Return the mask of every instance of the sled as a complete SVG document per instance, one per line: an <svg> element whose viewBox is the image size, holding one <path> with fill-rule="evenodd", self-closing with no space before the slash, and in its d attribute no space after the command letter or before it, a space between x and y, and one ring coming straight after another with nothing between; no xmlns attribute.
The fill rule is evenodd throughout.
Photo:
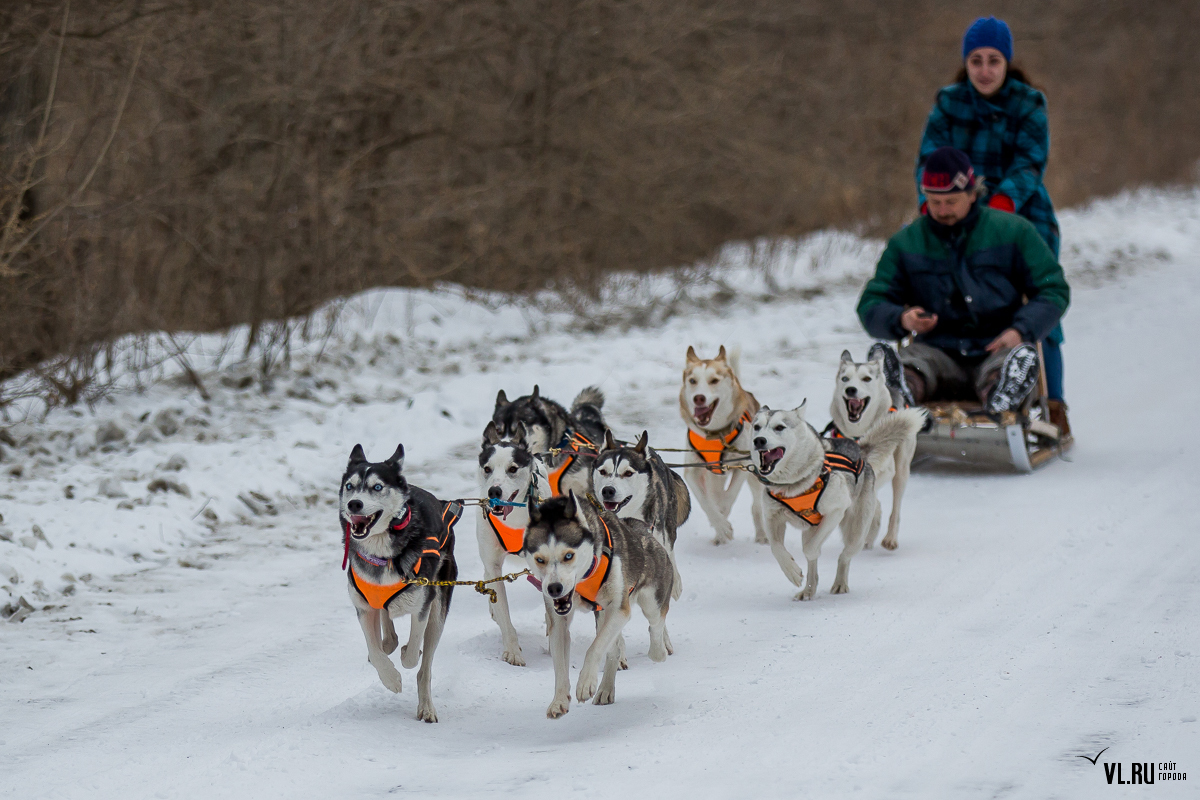
<svg viewBox="0 0 1200 800"><path fill-rule="evenodd" d="M1040 343L1038 349L1041 372L1037 386L1020 410L1003 412L997 418L987 415L979 402L932 402L924 405L930 416L929 428L918 435L913 464L935 460L945 460L967 464L984 469L1010 469L1026 474L1048 463L1072 447L1073 439L1069 434L1065 435L1049 419L1046 377Z"/></svg>

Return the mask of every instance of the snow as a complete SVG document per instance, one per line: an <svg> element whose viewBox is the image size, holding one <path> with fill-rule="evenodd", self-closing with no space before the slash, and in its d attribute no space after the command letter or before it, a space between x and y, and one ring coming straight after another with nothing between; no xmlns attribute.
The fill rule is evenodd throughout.
<svg viewBox="0 0 1200 800"><path fill-rule="evenodd" d="M1064 350L1076 448L1032 477L936 469L917 472L905 500L899 551L864 551L851 565L849 595L829 596L838 547L826 545L817 600L800 604L766 547L753 544L746 495L733 511L738 540L718 549L697 510L677 544L685 591L668 616L675 654L661 665L649 662L647 626L637 612L626 630L630 657L612 706L575 705L561 721L544 718L553 684L539 595L522 582L508 592L529 667L505 665L484 597L459 589L433 669L437 726L416 721L415 670L404 670L405 692L395 696L379 685L347 599L335 505L337 480L356 441L378 459L405 443L409 479L446 498L477 495L475 453L496 392L527 393L535 383L564 403L586 384L602 386L609 423L627 437L649 428L652 444L677 448L684 440L676 399L684 351L740 344L744 382L762 401L779 407L810 398L811 421L821 427L840 350L864 354L870 343L852 315L857 292L882 244L831 232L788 244L731 247L713 264L654 278L617 277L594 299L549 294L526 304L453 290L369 292L350 301L331 337L305 344L268 392L238 385L239 366L219 368L212 336L188 340L213 396L208 403L173 377L91 409L33 413L6 428L18 446L0 445L0 558L0 605L24 597L36 610L21 623L0 623L0 796L21 798L478 796L482 794L724 797L738 795L889 798L1094 797L1106 792L1103 761L1172 762L1199 781L1200 559L1189 500L1200 472L1200 431L1177 414L1200 389L1191 351L1200 336L1200 191L1129 194L1063 214L1064 263L1075 289ZM464 577L481 573L470 514L458 526L457 558ZM574 681L591 626L580 616L573 637ZM1189 784L1159 783L1154 796L1191 797ZM98 446L96 433L113 422L126 438ZM173 411L177 432L157 428L163 410ZM1109 747L1096 767L1083 759Z"/></svg>

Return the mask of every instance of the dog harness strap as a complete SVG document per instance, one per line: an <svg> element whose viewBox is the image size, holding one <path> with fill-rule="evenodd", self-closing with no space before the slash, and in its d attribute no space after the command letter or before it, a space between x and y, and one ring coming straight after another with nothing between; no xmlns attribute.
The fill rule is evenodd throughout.
<svg viewBox="0 0 1200 800"><path fill-rule="evenodd" d="M708 466L708 470L716 474L724 474L725 470L721 466L723 459L724 452L731 447L741 433L746 423L750 422L752 418L747 410L742 415L731 429L725 434L718 434L716 438L707 438L689 428L688 433L689 444Z"/></svg>
<svg viewBox="0 0 1200 800"><path fill-rule="evenodd" d="M815 509L833 471L847 472L854 475L856 482L863 469L865 462L861 459L855 460L837 453L825 453L822 469L814 484L807 490L793 497L785 497L768 490L768 495L787 507L811 525L816 526L822 522L823 515Z"/></svg>
<svg viewBox="0 0 1200 800"><path fill-rule="evenodd" d="M373 583L361 577L351 564L350 571L355 587L359 593L372 609L381 610L393 599L405 590L410 584L406 581L401 581L391 584L382 585Z"/></svg>
<svg viewBox="0 0 1200 800"><path fill-rule="evenodd" d="M523 542L525 531L523 529L510 526L490 513L486 513L487 521L496 534L501 545L507 553L514 554L520 551L523 546Z"/></svg>
<svg viewBox="0 0 1200 800"><path fill-rule="evenodd" d="M430 535L426 537L424 546L413 570L413 575L419 575L423 559L426 554L436 556L440 559L452 531L453 527L461 516L463 509L462 504L450 500L444 506L441 519L444 525L444 533L440 541L437 535Z"/></svg>
<svg viewBox="0 0 1200 800"><path fill-rule="evenodd" d="M603 609L595 600L608 575L612 550L612 533L601 515L600 520L606 532L606 541L602 546L600 554L583 580L575 585L575 591L581 597L596 606L597 610Z"/></svg>
<svg viewBox="0 0 1200 800"><path fill-rule="evenodd" d="M826 453L824 459L824 470L826 473L831 470L841 471L853 474L857 480L862 471L864 464L863 458L855 460L843 455L836 453Z"/></svg>
<svg viewBox="0 0 1200 800"><path fill-rule="evenodd" d="M573 463L576 457L575 455L571 455L557 468L549 474L549 482L551 491L553 496L559 496L562 494L560 488L560 482L563 476Z"/></svg>

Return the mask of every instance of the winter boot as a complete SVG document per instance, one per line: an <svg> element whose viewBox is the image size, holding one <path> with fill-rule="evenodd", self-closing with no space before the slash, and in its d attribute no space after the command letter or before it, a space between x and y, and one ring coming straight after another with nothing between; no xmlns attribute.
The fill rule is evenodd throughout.
<svg viewBox="0 0 1200 800"><path fill-rule="evenodd" d="M1000 370L996 383L988 395L986 407L987 412L993 414L1018 409L1033 387L1038 377L1038 362L1036 349L1028 343L1022 343L1011 350L1005 358Z"/></svg>
<svg viewBox="0 0 1200 800"><path fill-rule="evenodd" d="M877 342L870 349L868 353L868 360L873 360L878 354L882 358L885 381L893 397L893 402L897 407L904 408L915 406L916 402L906 383L903 369L896 351L889 345L882 342Z"/></svg>
<svg viewBox="0 0 1200 800"><path fill-rule="evenodd" d="M1068 408L1064 401L1051 399L1048 400L1049 414L1049 421L1060 429L1060 439L1066 439L1071 438L1071 430L1067 414Z"/></svg>

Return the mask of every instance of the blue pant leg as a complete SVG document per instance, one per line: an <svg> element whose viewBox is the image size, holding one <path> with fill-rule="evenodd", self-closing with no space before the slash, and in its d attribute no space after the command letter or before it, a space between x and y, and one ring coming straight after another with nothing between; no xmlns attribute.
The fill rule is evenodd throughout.
<svg viewBox="0 0 1200 800"><path fill-rule="evenodd" d="M1042 348L1046 374L1049 399L1063 400L1063 361L1060 343L1054 341L1054 337L1048 337L1042 341Z"/></svg>

